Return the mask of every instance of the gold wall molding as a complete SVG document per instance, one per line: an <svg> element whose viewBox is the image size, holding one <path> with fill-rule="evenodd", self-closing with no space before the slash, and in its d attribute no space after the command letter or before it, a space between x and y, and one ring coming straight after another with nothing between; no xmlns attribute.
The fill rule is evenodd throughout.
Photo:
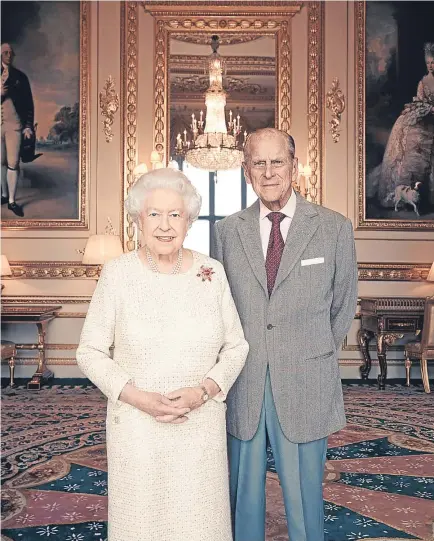
<svg viewBox="0 0 434 541"><path fill-rule="evenodd" d="M339 125L340 127L341 118L346 106L345 97L342 91L339 87L339 80L336 76L332 82L332 84L326 95L326 107L331 111L331 120L329 121L330 131L334 143L339 143L340 134Z"/></svg>
<svg viewBox="0 0 434 541"><path fill-rule="evenodd" d="M259 37L251 34L249 34L239 32L236 37L230 36L222 36L219 41L221 45L226 45L231 44L231 45L249 42L260 38ZM209 40L203 35L200 36L187 34L178 33L174 32L176 33L172 33L172 38L177 41L179 41L197 44L205 45L209 45Z"/></svg>
<svg viewBox="0 0 434 541"><path fill-rule="evenodd" d="M291 45L290 26L288 21L282 21L280 31L277 35L277 55L276 53L277 68L276 72L277 78L276 84L278 93L278 98L276 101L276 111L277 127L283 131L290 133L291 111Z"/></svg>
<svg viewBox="0 0 434 541"><path fill-rule="evenodd" d="M121 125L122 155L122 174L123 184L121 204L121 240L126 251L131 251L135 249L135 226L131 218L124 210L124 202L129 190L134 183L134 176L133 171L137 164L137 107L138 77L138 2L127 1L121 3L121 71L123 83L121 87L121 108L123 121Z"/></svg>
<svg viewBox="0 0 434 541"><path fill-rule="evenodd" d="M6 279L61 279L65 278L70 279L98 279L101 268L99 265L85 265L76 262L30 261L11 261L10 264L12 275Z"/></svg>
<svg viewBox="0 0 434 541"><path fill-rule="evenodd" d="M428 275L431 265L430 263L422 264L392 263L393 264L383 263L358 263L358 277L359 281L400 281L421 282L425 281Z"/></svg>
<svg viewBox="0 0 434 541"><path fill-rule="evenodd" d="M64 305L65 304L82 304L89 303L91 299L91 296L49 296L31 295L11 296L3 294L1 297L2 301L6 304L22 304L22 303L38 305L45 304L49 305L58 304ZM58 312L56 317L60 317L66 312ZM74 311L73 314L77 314Z"/></svg>
<svg viewBox="0 0 434 541"><path fill-rule="evenodd" d="M27 279L98 279L101 269L99 265L85 265L75 262L11 261L10 264L12 272L12 277L2 277L2 280ZM416 264L402 263L372 263L358 263L358 277L359 281L397 281L424 282L428 275L431 265L430 263L420 263ZM61 302L59 298L54 297L52 301ZM2 295L3 300L9 297Z"/></svg>
<svg viewBox="0 0 434 541"><path fill-rule="evenodd" d="M276 68L276 62L274 57L269 57L235 56L225 55L226 75L246 75L255 74L274 75ZM185 71L189 73L196 72L203 75L204 66L207 56L203 55L199 56L183 55L175 55L171 54L170 57L171 72L176 73L181 73Z"/></svg>
<svg viewBox="0 0 434 541"><path fill-rule="evenodd" d="M324 2L318 1L307 2L308 8L308 162L311 169L311 175L309 178L309 184L308 199L318 204L322 204L322 193L323 143L324 135L322 103L323 103L323 64L320 60L324 58Z"/></svg>
<svg viewBox="0 0 434 541"><path fill-rule="evenodd" d="M165 139L168 139L166 132L168 124L168 116L166 116L168 109L167 103L168 101L168 68L167 64L168 42L168 32L165 31L164 25L164 21L158 19L155 23L155 73L154 77L155 81L154 98L154 147L159 153L161 158L165 163Z"/></svg>
<svg viewBox="0 0 434 541"><path fill-rule="evenodd" d="M258 30L265 29L274 30L276 26L283 17L291 16L299 12L303 4L302 1L275 0L267 6L267 2L256 0L249 0L225 1L222 6L212 2L177 0L167 0L162 2L152 1L142 1L141 4L145 11L150 13L154 16L164 18L171 29L186 30L197 32L206 30L211 32L220 31L251 31L255 34Z"/></svg>
<svg viewBox="0 0 434 541"><path fill-rule="evenodd" d="M112 126L114 122L114 116L119 107L119 96L116 91L114 78L110 75L106 81L102 91L99 93L101 113L103 117L103 129L107 143L111 142L114 135L112 130Z"/></svg>

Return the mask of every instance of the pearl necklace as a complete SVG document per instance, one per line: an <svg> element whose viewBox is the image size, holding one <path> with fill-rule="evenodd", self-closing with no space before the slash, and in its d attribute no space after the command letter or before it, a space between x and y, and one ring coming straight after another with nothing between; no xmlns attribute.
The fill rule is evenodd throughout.
<svg viewBox="0 0 434 541"><path fill-rule="evenodd" d="M160 272L157 265L153 259L151 254L147 246L145 246L145 251L148 264L151 270L155 273L160 273ZM178 256L177 261L172 270L170 274L174 275L175 274L179 274L183 259L183 251L181 247L178 252Z"/></svg>

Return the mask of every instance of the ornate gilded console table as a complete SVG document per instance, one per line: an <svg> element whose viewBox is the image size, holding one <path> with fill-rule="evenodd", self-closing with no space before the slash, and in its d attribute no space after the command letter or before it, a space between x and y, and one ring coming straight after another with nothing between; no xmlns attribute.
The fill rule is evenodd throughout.
<svg viewBox="0 0 434 541"><path fill-rule="evenodd" d="M386 355L387 347L392 345L397 339L403 338L405 334L417 335L422 331L425 302L425 298L398 297L386 297L380 298L362 297L360 310L361 320L361 327L358 333L358 341L365 363L360 367L361 379L368 379L371 368L371 360L369 350L369 342L375 335L380 371L378 381L379 389L384 390L387 376L387 360Z"/></svg>
<svg viewBox="0 0 434 541"><path fill-rule="evenodd" d="M46 367L45 358L45 334L48 323L56 317L57 312L62 306L30 305L12 305L2 304L1 309L1 323L26 324L32 323L36 324L38 332L38 343L32 344L16 344L16 349L34 350L38 350L38 366L32 378L27 384L27 388L33 390L39 390L41 385L41 379L50 379L54 374Z"/></svg>

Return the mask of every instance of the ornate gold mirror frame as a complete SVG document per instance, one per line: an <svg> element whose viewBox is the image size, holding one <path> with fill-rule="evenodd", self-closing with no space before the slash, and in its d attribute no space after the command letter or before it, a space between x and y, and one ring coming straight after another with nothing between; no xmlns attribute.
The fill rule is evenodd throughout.
<svg viewBox="0 0 434 541"><path fill-rule="evenodd" d="M168 83L169 79L168 67L170 52L170 39L173 34L179 35L183 33L204 36L232 34L266 36L274 36L276 45L276 126L285 131L290 132L291 104L291 18L303 7L301 2L280 2L271 9L263 2L226 2L220 6L204 5L197 2L176 2L142 2L143 8L155 18L154 131L154 148L159 152L162 162L167 164L168 158L170 120Z"/></svg>
<svg viewBox="0 0 434 541"><path fill-rule="evenodd" d="M276 127L289 133L291 129L291 19L302 9L303 1L277 1L271 6L264 2L252 1L227 2L218 6L195 2L173 1L171 2L142 2L142 7L155 18L154 148L159 152L163 163L167 163L168 156L169 122L168 70L169 40L172 33L219 34L232 33L266 35L274 35L276 42ZM321 204L322 143L322 68L324 7L322 2L308 2L308 80L307 84L308 102L307 106L308 120L308 158L312 173L310 178L309 199Z"/></svg>

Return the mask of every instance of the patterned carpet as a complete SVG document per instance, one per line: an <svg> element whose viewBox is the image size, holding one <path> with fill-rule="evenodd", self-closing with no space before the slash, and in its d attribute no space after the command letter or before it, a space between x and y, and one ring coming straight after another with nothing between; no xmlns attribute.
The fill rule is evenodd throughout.
<svg viewBox="0 0 434 541"><path fill-rule="evenodd" d="M107 537L106 519L107 507L107 467L105 455L105 402L101 394L91 387L54 386L38 392L29 392L23 389L3 391L2 428L2 541L104 541ZM380 392L373 386L345 385L345 398L349 426L329 439L328 459L324 483L326 541L433 539L434 503L434 396L424 394L421 387L388 386L386 391ZM267 541L287 541L285 517L279 485L270 451L267 484Z"/></svg>

